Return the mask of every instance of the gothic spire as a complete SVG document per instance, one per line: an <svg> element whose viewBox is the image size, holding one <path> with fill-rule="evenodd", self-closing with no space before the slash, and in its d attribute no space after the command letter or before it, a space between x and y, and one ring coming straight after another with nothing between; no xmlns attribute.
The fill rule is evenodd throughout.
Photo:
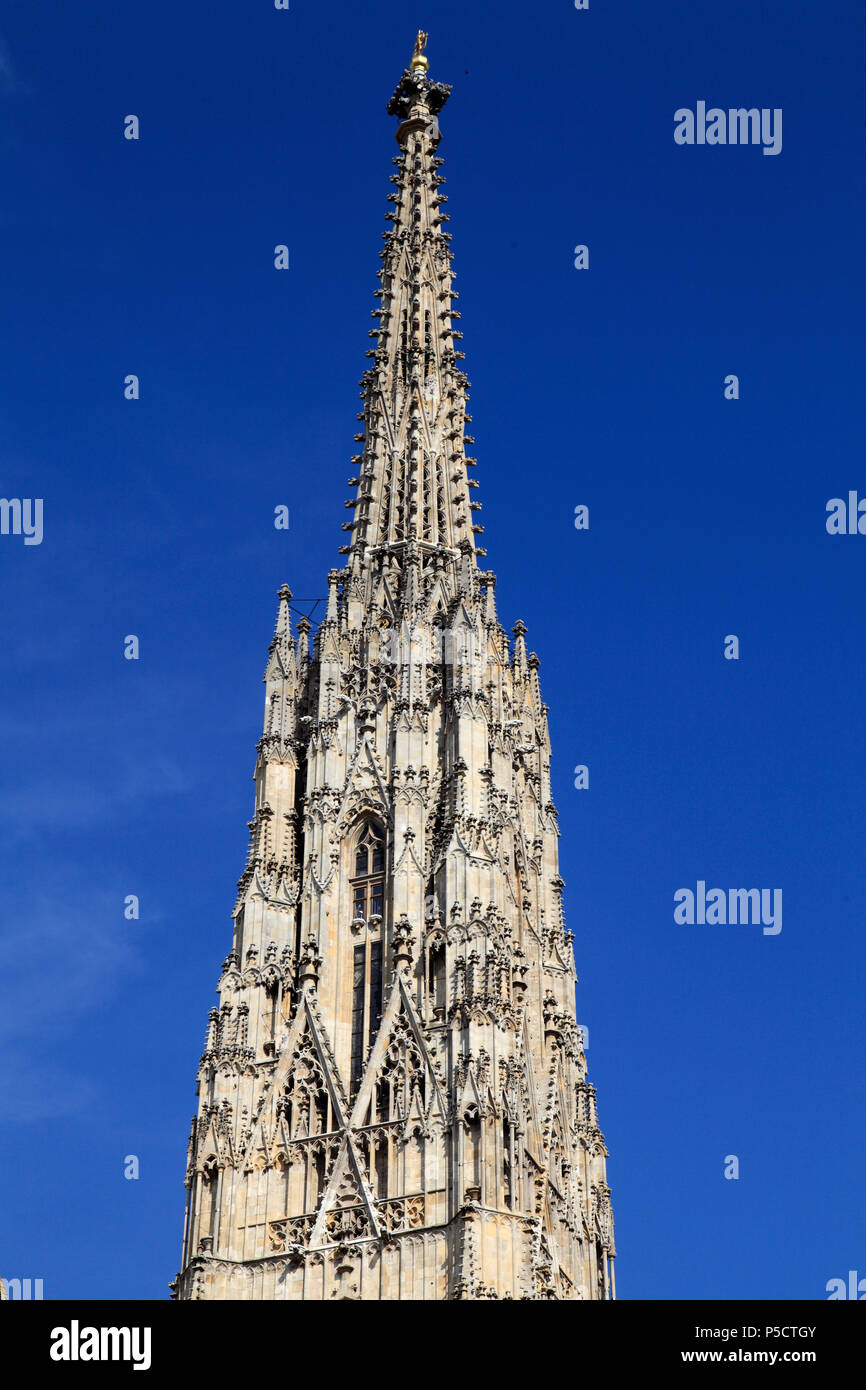
<svg viewBox="0 0 866 1390"><path fill-rule="evenodd" d="M198 1112L189 1146L183 1268L174 1288L179 1299L605 1299L613 1296L614 1241L604 1147L576 1020L572 942L563 917L556 811L550 794L550 743L535 654L527 651L525 624L515 623L513 660L495 608L493 572L478 567L464 430L467 383L455 345L451 255L443 227L438 118L450 89L429 79L422 32L390 103L400 152L382 266L372 363L363 379L364 422L346 568L329 570L327 608L312 643L306 616L291 630L291 591L283 585L267 664L264 732L258 744L248 855L234 910L232 950L225 959L198 1075Z"/></svg>
<svg viewBox="0 0 866 1390"><path fill-rule="evenodd" d="M371 312L379 324L369 333L377 344L367 354L374 360L362 378L364 432L355 436L364 450L353 458L359 473L349 480L358 492L347 504L354 516L343 528L351 532L349 569L356 575L365 574L368 580L401 565L407 543L416 542L426 557L436 552L454 567L459 549L483 529L474 521L481 504L469 500L476 483L467 476L476 460L466 457L465 423L468 379L458 364L464 355L455 347L462 335L453 325L461 317L454 307L453 278L441 165L436 153L441 136L437 119L452 89L430 79L423 50L427 36L420 31L409 67L404 72L386 109L399 120L395 136L401 152L396 160L382 260L378 307Z"/></svg>

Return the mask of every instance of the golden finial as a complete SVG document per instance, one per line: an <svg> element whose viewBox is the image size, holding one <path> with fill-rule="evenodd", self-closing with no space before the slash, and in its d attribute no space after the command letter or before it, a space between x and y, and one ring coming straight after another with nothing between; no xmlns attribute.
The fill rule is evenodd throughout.
<svg viewBox="0 0 866 1390"><path fill-rule="evenodd" d="M426 45L428 38L428 34L419 29L415 44L411 61L411 70L414 71L426 72L429 66L428 59L424 56L423 51Z"/></svg>

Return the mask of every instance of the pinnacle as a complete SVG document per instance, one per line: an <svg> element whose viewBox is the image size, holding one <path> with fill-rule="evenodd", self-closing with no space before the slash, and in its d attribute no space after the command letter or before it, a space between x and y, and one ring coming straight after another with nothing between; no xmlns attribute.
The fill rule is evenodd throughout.
<svg viewBox="0 0 866 1390"><path fill-rule="evenodd" d="M292 592L285 582L278 591L279 603L273 638L269 647L269 654L279 649L281 655L285 656L292 644L291 621L289 602L292 597Z"/></svg>
<svg viewBox="0 0 866 1390"><path fill-rule="evenodd" d="M345 503L353 518L343 523L352 573L365 573L367 601L390 556L400 563L401 547L411 539L439 554L455 570L456 552L467 548L475 560L475 536L483 532L474 515L481 504L470 499L468 471L477 461L466 456L465 422L468 380L459 367L455 321L453 275L444 224L441 159L434 154L440 137L437 119L451 88L430 81L424 49L427 36L419 32L410 67L406 69L387 109L401 120L396 134L401 150L388 199L390 206L376 307L371 313L377 325L368 332L377 345L366 354L376 360L361 378L365 431L355 439L364 451L351 457L351 485L357 493Z"/></svg>

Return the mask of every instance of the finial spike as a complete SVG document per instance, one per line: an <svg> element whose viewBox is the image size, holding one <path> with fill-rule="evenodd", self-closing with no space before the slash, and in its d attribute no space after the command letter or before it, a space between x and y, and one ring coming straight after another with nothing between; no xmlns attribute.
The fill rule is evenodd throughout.
<svg viewBox="0 0 866 1390"><path fill-rule="evenodd" d="M428 38L428 34L419 29L415 43L410 66L412 71L419 71L426 72L429 65L428 60L424 55L423 51L426 46Z"/></svg>

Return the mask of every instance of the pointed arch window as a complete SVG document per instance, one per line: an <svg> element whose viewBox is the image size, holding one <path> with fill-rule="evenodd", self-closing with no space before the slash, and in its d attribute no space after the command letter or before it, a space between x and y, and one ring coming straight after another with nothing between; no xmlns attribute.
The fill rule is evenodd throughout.
<svg viewBox="0 0 866 1390"><path fill-rule="evenodd" d="M363 823L355 843L352 861L354 871L350 883L352 899L353 929L359 928L363 938L354 944L352 962L352 1013L350 1084L352 1095L356 1093L361 1081L364 1059L375 1038L381 1017L383 998L383 952L381 926L384 908L385 862L386 850L384 829L377 821L370 820Z"/></svg>
<svg viewBox="0 0 866 1390"><path fill-rule="evenodd" d="M354 873L352 879L352 890L354 917L366 921L375 916L381 917L383 912L384 890L385 847L383 831L375 822L369 822L365 826L357 842L354 857Z"/></svg>
<svg viewBox="0 0 866 1390"><path fill-rule="evenodd" d="M435 942L430 945L428 952L428 968L427 991L428 1000L433 1019L437 1022L441 1022L444 1018L446 1007L446 977L445 968L446 962L444 942Z"/></svg>

